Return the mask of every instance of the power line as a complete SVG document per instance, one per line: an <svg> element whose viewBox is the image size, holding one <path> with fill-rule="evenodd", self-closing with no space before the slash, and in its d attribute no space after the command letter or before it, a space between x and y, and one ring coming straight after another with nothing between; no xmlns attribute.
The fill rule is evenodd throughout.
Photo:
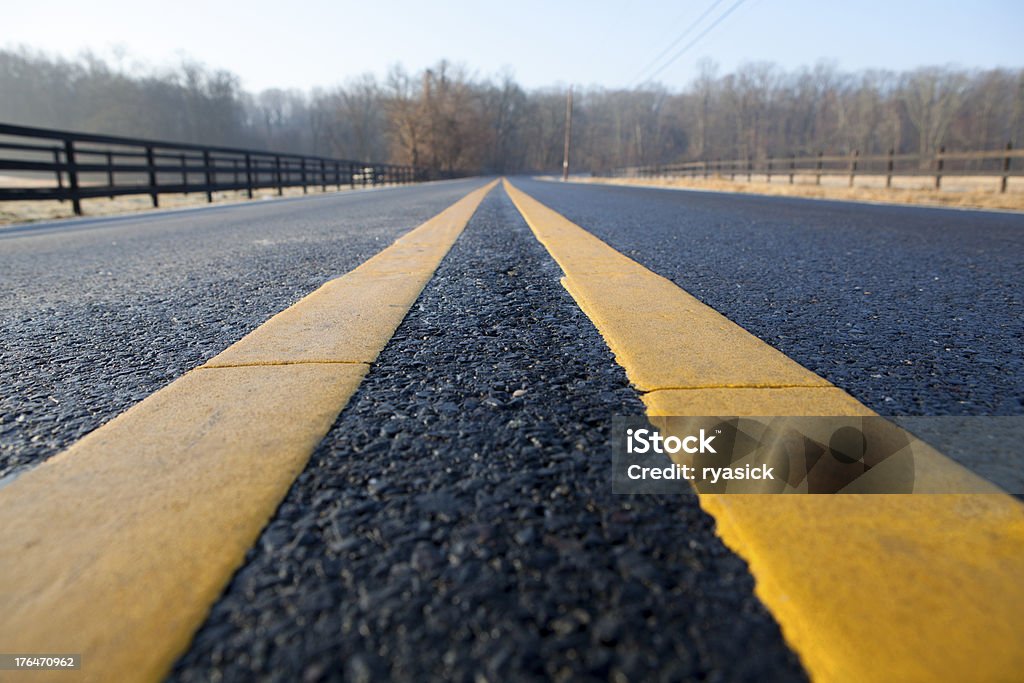
<svg viewBox="0 0 1024 683"><path fill-rule="evenodd" d="M696 44L713 29L736 10L740 6L747 0L738 0L684 47L675 54L665 63L653 73L647 77L646 81L650 81L658 75Z"/></svg>
<svg viewBox="0 0 1024 683"><path fill-rule="evenodd" d="M699 34L658 69L647 78L647 80L653 79L700 41L705 36L747 0L738 0Z"/></svg>
<svg viewBox="0 0 1024 683"><path fill-rule="evenodd" d="M655 65L673 48L695 29L723 0L714 0L709 7L678 36L655 57L643 67L636 72L634 79L639 78L644 73Z"/></svg>

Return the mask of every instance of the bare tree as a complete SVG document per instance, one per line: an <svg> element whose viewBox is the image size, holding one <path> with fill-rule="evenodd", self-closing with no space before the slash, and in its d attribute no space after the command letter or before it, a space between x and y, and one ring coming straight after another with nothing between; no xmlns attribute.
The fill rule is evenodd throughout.
<svg viewBox="0 0 1024 683"><path fill-rule="evenodd" d="M89 52L72 61L22 49L0 51L0 121L127 135L322 154L351 159L415 164L436 175L465 172L555 171L560 167L564 129L564 87L524 91L509 72L485 79L471 76L465 67L442 61L416 74L394 65L381 83L368 74L337 87L306 92L273 88L254 95L241 90L237 76L187 59L172 69L152 70L125 67L125 55L117 55L116 68ZM585 89L577 92L573 133L574 168L599 171L627 165L671 163L690 159L747 158L860 150L864 153L932 153L943 144L965 149L999 148L1011 141L1019 145L1024 134L1024 69L962 70L934 66L902 74L883 71L843 72L827 62L790 72L768 63L743 64L735 73L720 74L712 62L704 62L691 86L675 93L655 84L632 90Z"/></svg>
<svg viewBox="0 0 1024 683"><path fill-rule="evenodd" d="M963 101L967 80L964 74L934 67L917 70L906 76L903 88L903 96L908 116L918 132L918 153L933 153L944 141L947 131Z"/></svg>

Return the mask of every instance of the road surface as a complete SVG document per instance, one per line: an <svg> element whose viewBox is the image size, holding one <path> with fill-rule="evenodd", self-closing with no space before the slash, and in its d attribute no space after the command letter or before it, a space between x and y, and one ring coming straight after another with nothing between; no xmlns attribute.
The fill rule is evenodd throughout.
<svg viewBox="0 0 1024 683"><path fill-rule="evenodd" d="M644 406L593 324L559 282L562 273L500 186L487 195L321 443L170 674L172 680L452 679L457 680L805 680L807 673L759 597L746 563L724 545L696 496L614 496L608 484L612 417L644 414ZM567 185L515 179L517 187L682 288L882 415L1024 415L1023 216L704 193ZM327 280L354 268L485 181L473 180L130 217L57 223L0 231L0 270L4 275L0 325L5 341L0 379L0 474L8 484L136 403L201 364Z"/></svg>

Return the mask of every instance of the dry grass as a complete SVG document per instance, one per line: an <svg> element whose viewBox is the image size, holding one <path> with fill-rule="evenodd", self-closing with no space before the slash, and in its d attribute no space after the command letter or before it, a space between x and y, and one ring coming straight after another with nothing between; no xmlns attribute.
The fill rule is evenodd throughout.
<svg viewBox="0 0 1024 683"><path fill-rule="evenodd" d="M935 190L933 178L912 176L894 177L892 189L885 188L885 176L857 175L854 187L849 187L847 177L823 177L821 186L814 184L814 180L797 178L794 184L789 184L788 175L773 176L771 184L764 177L755 174L749 183L739 175L735 181L721 176L707 178L614 178L610 177L574 178L574 182L704 190L712 191L883 203L1024 211L1024 178L1010 178L1007 193L998 193L998 179L990 177L944 177L942 190Z"/></svg>
<svg viewBox="0 0 1024 683"><path fill-rule="evenodd" d="M18 201L0 202L0 226L3 226L74 217L70 201L45 200L41 201ZM149 195L129 195L112 198L95 198L81 200L84 216L105 216L136 213L154 210ZM205 193L193 193L188 195L180 194L159 194L160 209L169 209L207 205ZM0 176L0 186L9 187L53 186L53 180L39 180L8 176ZM245 191L214 192L214 204L240 203L248 201ZM254 199L273 199L278 196L275 189L254 190ZM303 195L301 187L283 189L283 197ZM310 187L308 192L320 194L320 187ZM342 186L342 192L349 191L347 186ZM333 186L328 186L328 192L334 192Z"/></svg>

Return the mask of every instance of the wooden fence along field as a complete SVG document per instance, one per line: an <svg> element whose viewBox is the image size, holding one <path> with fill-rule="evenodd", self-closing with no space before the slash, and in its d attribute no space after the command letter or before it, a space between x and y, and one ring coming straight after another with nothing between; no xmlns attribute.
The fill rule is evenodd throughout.
<svg viewBox="0 0 1024 683"><path fill-rule="evenodd" d="M208 202L212 202L215 191L245 191L251 199L255 190L270 188L282 194L284 188L302 187L304 193L311 187L348 187L411 183L426 180L426 170L412 166L363 162L322 157L138 139L0 124L0 172L14 172L22 182L5 184L0 179L0 201L50 200L71 201L75 215L82 215L81 199L149 194L154 207L159 206L159 195L171 193L205 193Z"/></svg>
<svg viewBox="0 0 1024 683"><path fill-rule="evenodd" d="M993 189L1005 194L1010 177L1024 176L1024 171L1013 168L1013 159L1024 158L1024 150L1015 150L1009 142L1003 150L948 152L943 146L935 155L898 154L860 155L857 150L847 155L830 155L820 152L815 156L768 156L756 159L728 160L702 160L675 164L627 167L614 170L611 174L616 177L648 178L663 177L694 178L727 177L731 180L744 179L751 183L756 176L770 183L775 179L792 184L812 179L816 185L821 185L822 177L847 177L848 187L853 187L857 176L876 176L885 179L885 188L893 188L893 177L918 177L933 180L935 189L942 189L943 177L991 178Z"/></svg>

